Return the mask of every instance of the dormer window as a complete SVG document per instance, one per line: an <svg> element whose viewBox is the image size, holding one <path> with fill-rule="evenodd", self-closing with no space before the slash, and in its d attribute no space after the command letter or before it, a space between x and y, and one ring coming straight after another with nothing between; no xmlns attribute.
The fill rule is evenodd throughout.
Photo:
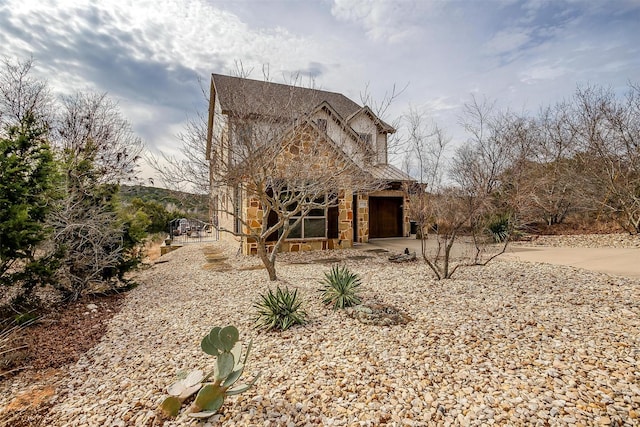
<svg viewBox="0 0 640 427"><path fill-rule="evenodd" d="M327 130L327 120L325 119L318 119L317 118L316 123L318 127L321 131L326 132Z"/></svg>

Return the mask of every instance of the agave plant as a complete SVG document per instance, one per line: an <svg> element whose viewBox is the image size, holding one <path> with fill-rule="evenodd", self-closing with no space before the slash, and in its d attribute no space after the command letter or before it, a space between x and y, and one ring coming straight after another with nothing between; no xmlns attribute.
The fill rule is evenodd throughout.
<svg viewBox="0 0 640 427"><path fill-rule="evenodd" d="M283 331L294 325L301 325L306 323L307 319L307 313L301 308L302 302L298 297L296 289L292 293L288 288L282 289L277 286L275 294L270 288L266 294L260 295L260 301L253 305L258 310L256 318L257 326L270 330L279 330Z"/></svg>
<svg viewBox="0 0 640 427"><path fill-rule="evenodd" d="M188 411L189 416L197 418L207 418L215 414L222 406L226 397L239 394L245 392L255 384L260 374L256 375L249 383L236 385L244 370L251 347L251 340L243 357L242 356L242 346L239 340L239 331L233 326L228 326L223 328L215 327L201 340L201 347L204 352L217 358L216 363L213 370L206 374L201 370L194 370L167 388L168 397L160 404L160 411L165 418L173 418L178 415L184 402L197 393L195 398Z"/></svg>
<svg viewBox="0 0 640 427"><path fill-rule="evenodd" d="M333 305L334 309L349 307L360 304L361 300L358 294L361 284L361 280L357 274L350 272L346 266L333 266L330 271L325 273L325 279L321 282L324 286L319 290L322 292L323 302L328 305Z"/></svg>

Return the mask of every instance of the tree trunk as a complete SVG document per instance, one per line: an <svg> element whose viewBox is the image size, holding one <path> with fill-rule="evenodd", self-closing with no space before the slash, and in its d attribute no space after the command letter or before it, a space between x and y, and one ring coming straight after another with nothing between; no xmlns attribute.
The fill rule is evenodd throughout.
<svg viewBox="0 0 640 427"><path fill-rule="evenodd" d="M265 264L265 266L268 272L270 281L276 281L277 279L276 271L274 263L267 261Z"/></svg>
<svg viewBox="0 0 640 427"><path fill-rule="evenodd" d="M275 266L275 259L272 260L268 255L266 248L266 241L262 240L259 240L257 250L258 250L258 254L266 269L268 273L270 281L277 281L277 276Z"/></svg>

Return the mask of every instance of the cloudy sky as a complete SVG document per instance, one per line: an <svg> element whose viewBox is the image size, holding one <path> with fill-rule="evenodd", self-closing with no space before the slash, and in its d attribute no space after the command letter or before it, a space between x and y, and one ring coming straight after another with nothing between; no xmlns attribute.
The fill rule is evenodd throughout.
<svg viewBox="0 0 640 427"><path fill-rule="evenodd" d="M0 53L6 57L33 57L38 75L47 79L54 91L63 94L81 90L105 91L118 102L123 112L150 148L172 153L179 145L176 137L188 116L206 108L200 88L199 78L208 86L210 73L232 73L240 61L245 69L253 69L252 77L261 79L263 66L268 66L270 80L282 82L297 74L322 89L341 92L358 102L366 87L374 98L379 100L394 87L406 88L389 109L386 118L392 121L412 107L421 109L443 126L456 142L466 138L458 123L463 104L475 93L516 110L532 110L571 95L579 84L596 83L622 93L629 81L640 82L640 0L298 0L135 0L83 1L61 0L0 0Z"/></svg>

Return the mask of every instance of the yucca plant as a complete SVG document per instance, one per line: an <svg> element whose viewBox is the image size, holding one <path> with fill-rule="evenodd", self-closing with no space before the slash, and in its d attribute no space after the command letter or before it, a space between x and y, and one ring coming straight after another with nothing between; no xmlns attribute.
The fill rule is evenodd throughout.
<svg viewBox="0 0 640 427"><path fill-rule="evenodd" d="M326 272L324 280L322 281L323 287L320 291L322 292L323 302L328 305L333 305L334 309L349 307L360 304L361 300L358 294L361 284L361 280L357 274L353 273L345 266L336 266L331 267L330 272Z"/></svg>
<svg viewBox="0 0 640 427"><path fill-rule="evenodd" d="M507 214L503 214L490 219L489 223L487 225L487 232L493 239L497 243L501 243L506 241L510 236L512 225L511 217Z"/></svg>
<svg viewBox="0 0 640 427"><path fill-rule="evenodd" d="M260 295L260 300L253 306L258 310L256 318L257 326L269 330L279 330L283 331L294 325L301 325L307 322L307 314L301 307L303 302L298 298L297 289L292 292L287 288L282 289L277 286L275 294L270 288L266 294Z"/></svg>

